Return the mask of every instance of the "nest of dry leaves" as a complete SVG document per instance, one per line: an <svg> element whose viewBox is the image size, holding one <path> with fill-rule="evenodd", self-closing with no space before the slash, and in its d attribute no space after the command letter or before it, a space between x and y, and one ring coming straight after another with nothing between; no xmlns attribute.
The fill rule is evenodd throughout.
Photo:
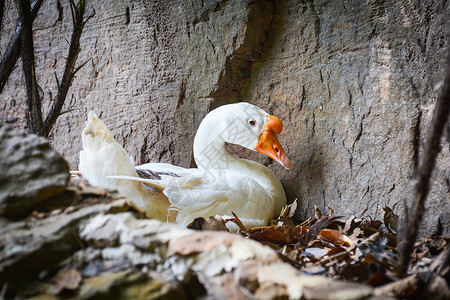
<svg viewBox="0 0 450 300"><path fill-rule="evenodd" d="M247 229L233 212L234 218L224 220L217 216L206 219L196 218L187 228L199 230L226 230L225 222L235 222L240 228L238 233L246 237L260 242L276 250L281 258L292 265L303 273L311 275L322 275L338 279L367 284L375 288L375 294L384 295L405 299L446 299L450 296L449 285L450 281L449 270L450 236L433 236L421 239L411 252L411 263L407 274L400 274L396 233L398 229L399 217L388 207L383 208L384 212L383 221L370 218L357 218L353 216L346 219L338 216L333 216L333 209L329 208L329 213L325 215L316 207L314 216L296 225L293 217L297 206L296 200L293 204L286 206L271 226L260 227Z"/></svg>

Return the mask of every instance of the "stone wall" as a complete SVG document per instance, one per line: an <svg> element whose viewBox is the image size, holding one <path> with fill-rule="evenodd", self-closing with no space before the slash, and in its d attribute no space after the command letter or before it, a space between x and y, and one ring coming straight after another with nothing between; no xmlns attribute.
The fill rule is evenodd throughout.
<svg viewBox="0 0 450 300"><path fill-rule="evenodd" d="M295 167L289 171L256 153L245 151L242 155L266 164L281 178L290 200L299 199L301 216L310 215L314 205L333 208L336 215L381 215L380 207L391 206L397 214L402 214L402 203L411 196L411 175L419 156L445 66L446 33L448 26L449 4L442 0L432 1L163 1L162 0L87 1L87 7L95 9L96 15L87 24L81 40L79 63L88 62L77 75L69 92L67 109L71 111L60 117L51 136L53 146L76 168L81 147L81 131L88 111L94 109L138 164L153 161L168 162L186 167L193 166L192 151L193 136L200 121L209 110L222 104L247 100L280 117L286 126L280 138ZM38 81L43 90L46 109L52 94L56 95L55 72L61 76L72 27L69 6L62 0L62 9L58 9L58 1L48 0L43 4L34 26ZM448 140L443 143L427 204L428 211L424 222L428 233L436 232L439 223L449 234L449 179L450 161ZM24 93L21 66L17 66L0 98L0 110L3 120L13 122L15 127L23 128ZM0 48L5 48L17 20L14 1L7 1L4 28L0 33Z"/></svg>

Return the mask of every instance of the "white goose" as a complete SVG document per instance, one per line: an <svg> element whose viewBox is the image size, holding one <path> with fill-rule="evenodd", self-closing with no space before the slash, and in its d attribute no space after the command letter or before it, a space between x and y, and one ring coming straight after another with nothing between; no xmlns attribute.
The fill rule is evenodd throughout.
<svg viewBox="0 0 450 300"><path fill-rule="evenodd" d="M151 218L174 221L174 216L168 217L168 210L172 209L178 211L175 222L187 226L195 217L207 217L213 215L229 215L234 211L246 227L250 227L266 225L270 219L277 215L286 203L285 192L279 180L268 168L256 162L236 157L228 153L224 143L237 144L264 154L276 160L287 169L291 169L291 164L276 136L282 129L282 122L276 117L270 115L256 106L242 102L222 106L210 112L201 122L194 140L194 156L198 169L187 169L163 163L150 163L135 167L132 160L114 139L111 133L92 111L88 114L88 120L82 136L83 149L80 153L79 172L93 185L117 189L122 194L133 200L136 205L144 209ZM230 222L226 226L233 231L238 228Z"/></svg>

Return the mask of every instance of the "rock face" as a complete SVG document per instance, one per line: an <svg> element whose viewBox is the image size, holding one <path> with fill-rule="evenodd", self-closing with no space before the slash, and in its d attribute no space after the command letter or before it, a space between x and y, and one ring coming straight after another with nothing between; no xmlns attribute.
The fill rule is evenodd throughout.
<svg viewBox="0 0 450 300"><path fill-rule="evenodd" d="M391 206L398 215L403 213L402 202L411 197L411 178L421 150L422 140L426 133L445 66L446 32L448 26L449 4L444 1L305 1L122 1L90 1L87 5L95 9L96 15L88 23L82 37L79 63L90 60L77 75L69 92L68 108L78 108L59 118L52 135L54 147L76 168L81 144L81 131L88 110L94 109L138 164L149 162L168 162L186 167L193 166L192 141L199 122L210 109L229 102L249 101L280 117L286 126L280 138L295 167L290 172L262 157L247 150L242 155L266 164L281 178L290 200L299 199L300 215L309 216L314 204L320 207L331 206L338 215L382 213L380 207ZM71 28L70 10L65 3L59 11L57 1L46 1L35 22L35 35L38 81L43 88L46 101L57 92L53 71L62 72ZM434 233L439 225L449 235L449 173L450 165L448 141L443 141L442 150L437 162L424 220L427 233ZM3 92L0 110L7 122L24 111L20 65L14 72ZM8 41L8 34L1 34L0 46L4 49ZM16 12L12 4L6 16L15 21ZM5 23L5 31L11 33L15 22ZM14 126L25 126L19 119Z"/></svg>
<svg viewBox="0 0 450 300"><path fill-rule="evenodd" d="M61 156L61 155L51 148L46 139L33 135L27 135L14 129L4 124L0 124L0 170L0 216L10 216L29 213L34 207L38 203L53 196L60 194L64 189L69 179L69 168L67 163Z"/></svg>

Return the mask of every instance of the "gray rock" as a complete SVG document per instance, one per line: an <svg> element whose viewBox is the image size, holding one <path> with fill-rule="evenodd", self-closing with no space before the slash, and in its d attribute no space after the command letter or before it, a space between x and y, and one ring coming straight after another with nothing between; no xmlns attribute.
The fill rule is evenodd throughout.
<svg viewBox="0 0 450 300"><path fill-rule="evenodd" d="M35 205L48 198L60 194L64 189L69 179L69 168L67 162L50 146L45 138L34 135L27 135L3 124L0 125L0 216L8 216L21 214L25 214L31 212Z"/></svg>
<svg viewBox="0 0 450 300"><path fill-rule="evenodd" d="M71 255L81 247L80 242L77 236L78 229L80 222L88 219L93 216L126 206L126 201L122 200L117 200L112 202L96 204L94 201L90 201L90 205L81 207L70 207L63 212L48 214L44 219L36 219L32 222L22 220L14 222L2 219L0 225L0 282L9 282L8 292L14 293L21 289L21 285L36 277L42 271L47 270L57 263Z"/></svg>

